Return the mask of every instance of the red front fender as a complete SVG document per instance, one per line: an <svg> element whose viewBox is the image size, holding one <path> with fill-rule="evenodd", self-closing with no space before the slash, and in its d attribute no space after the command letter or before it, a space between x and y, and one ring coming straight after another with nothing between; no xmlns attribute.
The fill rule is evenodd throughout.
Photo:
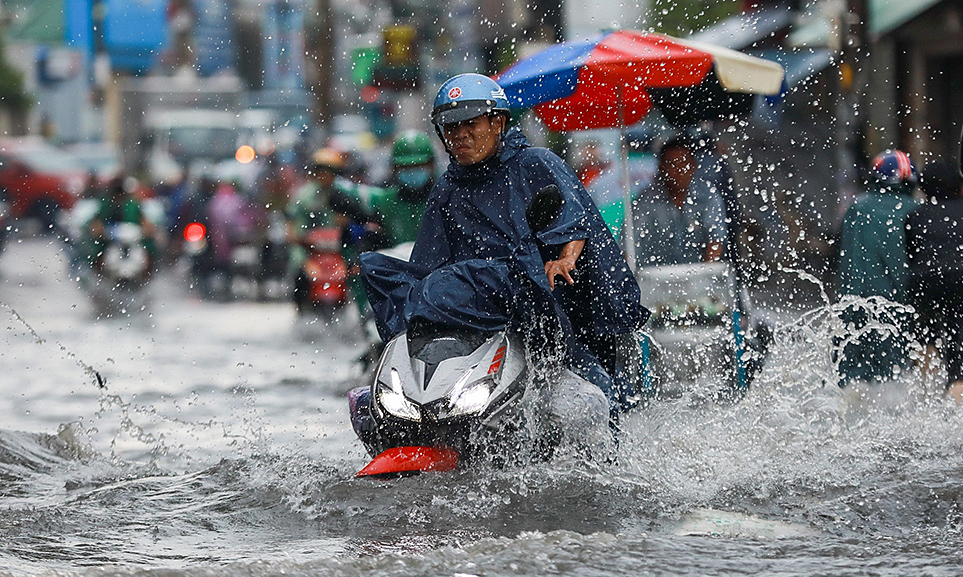
<svg viewBox="0 0 963 577"><path fill-rule="evenodd" d="M357 473L356 477L426 471L450 471L456 468L458 463L458 453L452 449L420 446L408 446L389 449L376 456L370 463Z"/></svg>

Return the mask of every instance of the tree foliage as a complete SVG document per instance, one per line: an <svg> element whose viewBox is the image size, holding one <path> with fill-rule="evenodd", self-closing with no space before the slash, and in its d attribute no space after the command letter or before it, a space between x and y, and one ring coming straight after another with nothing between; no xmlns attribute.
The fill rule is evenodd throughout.
<svg viewBox="0 0 963 577"><path fill-rule="evenodd" d="M0 33L0 107L15 111L24 111L30 107L31 101L25 90L24 76L21 71L9 64L6 54L6 40L1 30Z"/></svg>
<svg viewBox="0 0 963 577"><path fill-rule="evenodd" d="M678 37L684 37L701 30L725 18L740 12L744 3L743 0L653 0L649 13L649 25L659 32Z"/></svg>

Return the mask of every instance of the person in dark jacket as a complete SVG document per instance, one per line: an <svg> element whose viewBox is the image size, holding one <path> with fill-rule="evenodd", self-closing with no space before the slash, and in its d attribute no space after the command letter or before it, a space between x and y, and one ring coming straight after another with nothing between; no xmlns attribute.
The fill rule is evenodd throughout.
<svg viewBox="0 0 963 577"><path fill-rule="evenodd" d="M575 373L600 387L607 395L614 414L628 405L631 386L617 370L614 350L619 337L641 328L650 314L640 303L640 289L609 229L573 171L560 158L548 150L531 146L518 128L507 128L508 102L498 84L481 74L458 75L441 86L431 117L452 161L431 192L409 263L375 253L362 254L362 271L381 337L386 341L399 333L424 324L490 332L512 326L528 328L526 336L532 351L556 350ZM537 192L549 185L557 185L562 197L560 213L543 226L532 226L525 214ZM535 327L549 328L535 333L531 329Z"/></svg>
<svg viewBox="0 0 963 577"><path fill-rule="evenodd" d="M932 360L940 352L946 364L948 379L946 386L947 393L959 402L963 402L963 178L951 163L939 159L927 165L922 172L920 186L926 197L926 202L908 215L905 227L909 269L908 298L919 316L922 340L927 344L927 357Z"/></svg>
<svg viewBox="0 0 963 577"><path fill-rule="evenodd" d="M872 170L875 182L870 190L860 195L845 213L841 229L841 247L839 267L839 296L844 297L849 295L863 298L880 297L898 303L906 303L905 293L908 270L903 228L906 217L918 204L912 196L918 181L916 169L907 154L898 150L887 150L875 157ZM843 348L839 366L843 383L855 379L866 381L891 378L894 372L908 364L906 349L908 343L903 332L889 336L874 330L864 331L869 321L867 308L861 303L853 303L842 317L854 335L863 334ZM909 321L899 313L889 313L887 308L880 320L900 328Z"/></svg>

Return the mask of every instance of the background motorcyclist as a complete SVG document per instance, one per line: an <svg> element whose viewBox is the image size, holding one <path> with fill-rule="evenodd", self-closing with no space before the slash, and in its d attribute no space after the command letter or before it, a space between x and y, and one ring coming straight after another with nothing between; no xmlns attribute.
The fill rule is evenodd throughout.
<svg viewBox="0 0 963 577"><path fill-rule="evenodd" d="M913 196L918 182L917 170L907 153L899 150L887 150L874 157L871 174L874 180L847 210L840 229L839 297L881 297L897 303L907 303L906 287L909 274L904 227L907 215L919 205ZM889 335L865 328L870 322L871 308L857 302L843 311L842 318L853 335L837 354L842 385L853 380L868 381L891 378L895 371L908 365L908 340L905 334ZM872 313L883 314L887 322L899 326L909 326L910 320L903 312L884 308Z"/></svg>
<svg viewBox="0 0 963 577"><path fill-rule="evenodd" d="M292 297L300 312L304 310L309 294L309 280L302 267L308 253L303 245L307 231L320 227L335 227L343 232L343 255L349 266L357 262L357 246L363 238L366 224L373 220L359 199L358 185L339 176L345 162L343 154L338 150L329 147L319 149L312 154L308 168L308 179L295 193L287 209L287 221L286 232L291 251L291 267L296 271ZM363 291L356 280L352 285L352 295L356 300L363 299Z"/></svg>
<svg viewBox="0 0 963 577"><path fill-rule="evenodd" d="M97 256L103 252L109 227L114 224L125 223L135 224L141 227L144 248L148 251L151 265L148 270L149 273L156 261L157 247L157 227L145 214L141 203L134 193L137 187L136 180L122 176L116 176L107 183L105 193L100 199L96 212L88 223L89 238L84 253L88 264L95 267Z"/></svg>
<svg viewBox="0 0 963 577"><path fill-rule="evenodd" d="M386 188L371 190L369 202L371 207L377 214L389 241L395 244L413 242L417 236L430 191L435 181L435 158L433 149L428 135L416 130L408 130L397 136L392 147L392 174Z"/></svg>
<svg viewBox="0 0 963 577"><path fill-rule="evenodd" d="M220 290L218 297L225 298L231 294L231 275L235 266L234 251L236 247L247 244L253 247L260 258L264 220L263 210L240 192L238 184L234 182L218 182L214 194L207 206L208 233L214 269L213 273L223 277L224 281L214 290Z"/></svg>

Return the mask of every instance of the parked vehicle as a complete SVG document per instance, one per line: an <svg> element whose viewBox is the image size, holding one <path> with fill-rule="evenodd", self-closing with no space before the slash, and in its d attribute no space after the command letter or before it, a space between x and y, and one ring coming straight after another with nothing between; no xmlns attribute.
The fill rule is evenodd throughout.
<svg viewBox="0 0 963 577"><path fill-rule="evenodd" d="M85 190L88 175L83 166L75 161L70 154L40 140L26 139L0 139L0 189L4 190L12 217L38 217L46 228L53 227L61 210L70 210Z"/></svg>

